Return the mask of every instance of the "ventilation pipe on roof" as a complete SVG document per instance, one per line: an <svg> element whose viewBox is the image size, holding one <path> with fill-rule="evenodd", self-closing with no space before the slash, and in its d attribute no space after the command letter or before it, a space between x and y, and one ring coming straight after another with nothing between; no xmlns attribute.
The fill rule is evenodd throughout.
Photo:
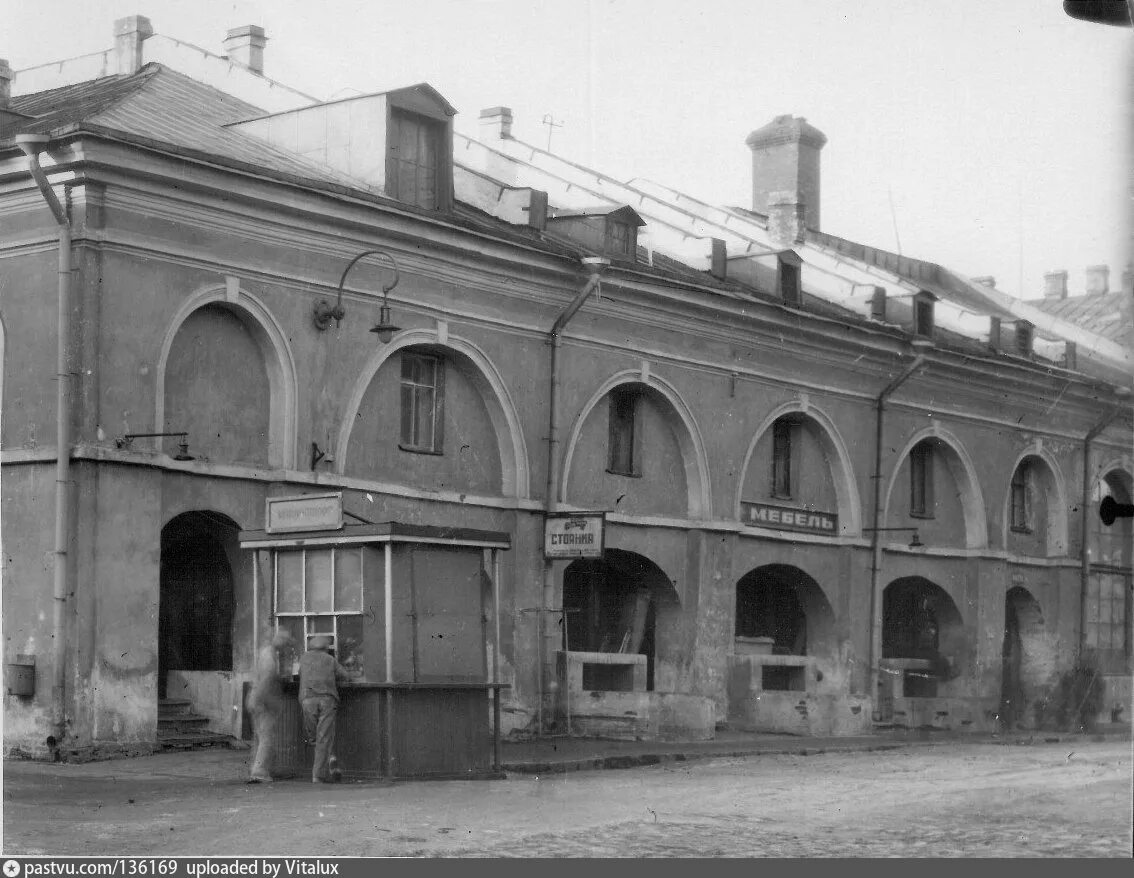
<svg viewBox="0 0 1134 878"><path fill-rule="evenodd" d="M550 359L547 473L545 508L549 515L557 510L559 445L558 401L561 382L559 374L559 349L563 330L593 292L600 293L602 273L610 264L610 260L600 257L586 257L582 261L590 276L575 298L557 318L549 332ZM542 610L539 615L540 629L539 707L538 722L540 732L544 732L544 712L545 692L553 692L552 679L544 679L554 670L552 640L557 637L559 626L550 625L550 616L555 610L555 592L554 569L550 560L544 559L544 568ZM568 731L570 727L570 716L568 712Z"/></svg>
<svg viewBox="0 0 1134 878"><path fill-rule="evenodd" d="M248 25L228 30L223 43L228 59L239 64L258 74L263 74L264 58L264 50L267 40L264 29L255 25Z"/></svg>
<svg viewBox="0 0 1134 878"><path fill-rule="evenodd" d="M144 16L136 15L117 19L114 24L116 70L117 74L126 75L136 73L143 65L143 42L154 33L150 20Z"/></svg>
<svg viewBox="0 0 1134 878"><path fill-rule="evenodd" d="M9 63L6 59L0 59L0 110L7 109L10 104L12 72Z"/></svg>
<svg viewBox="0 0 1134 878"><path fill-rule="evenodd" d="M58 258L56 399L57 403L54 548L53 555L53 612L52 625L53 673L52 696L52 736L55 748L61 748L66 730L65 694L66 626L65 610L68 596L71 592L68 557L70 509L70 480L69 464L71 452L70 421L70 289L72 265L71 246L71 228L68 216L41 167L39 157L49 140L45 135L18 135L15 139L16 146L26 155L29 172L59 227Z"/></svg>

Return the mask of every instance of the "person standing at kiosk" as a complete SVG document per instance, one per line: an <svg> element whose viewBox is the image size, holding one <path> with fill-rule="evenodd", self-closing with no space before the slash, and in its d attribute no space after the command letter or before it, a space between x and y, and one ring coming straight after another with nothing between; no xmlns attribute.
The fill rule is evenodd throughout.
<svg viewBox="0 0 1134 878"><path fill-rule="evenodd" d="M271 641L260 649L256 661L255 677L247 702L252 721L256 744L248 783L267 783L272 781L271 766L276 740L279 713L283 702L283 693L279 668L279 655L282 650L292 645L292 637L286 630L278 630L273 634Z"/></svg>
<svg viewBox="0 0 1134 878"><path fill-rule="evenodd" d="M331 653L331 639L323 635L317 635L309 639L309 646L299 660L299 699L303 714L305 737L308 743L314 744L314 758L312 770L312 780L316 783L326 783L333 779L327 775L333 761L337 711L339 702L337 681L346 679L350 676Z"/></svg>

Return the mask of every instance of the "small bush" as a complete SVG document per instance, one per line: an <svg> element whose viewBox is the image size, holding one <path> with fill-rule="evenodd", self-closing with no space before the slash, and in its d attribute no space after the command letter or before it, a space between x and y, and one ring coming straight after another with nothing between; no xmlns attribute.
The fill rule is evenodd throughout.
<svg viewBox="0 0 1134 878"><path fill-rule="evenodd" d="M1070 732L1089 732L1093 730L1099 713L1103 706L1104 686L1098 668L1093 662L1080 661L1075 666L1061 674L1046 699L1038 700L1035 704L1037 726L1044 728Z"/></svg>

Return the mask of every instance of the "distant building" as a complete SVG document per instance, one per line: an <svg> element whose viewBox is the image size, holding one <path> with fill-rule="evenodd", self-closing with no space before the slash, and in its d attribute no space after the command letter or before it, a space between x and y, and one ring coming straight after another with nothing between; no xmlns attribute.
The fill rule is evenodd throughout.
<svg viewBox="0 0 1134 878"><path fill-rule="evenodd" d="M258 627L280 624L302 635L328 630L375 675L374 631L393 625L411 683L482 682L499 665L506 731L707 738L721 725L807 734L862 734L881 724L977 731L1042 723L1061 674L1088 657L1106 681L1105 718L1131 716L1130 519L1103 529L1094 511L1104 494L1131 502L1130 351L1116 338L933 264L828 235L820 226L819 152L827 139L805 120L783 115L749 137L755 172L751 207L717 207L648 180L619 181L513 138L508 108L484 110L477 140L453 132L454 108L427 83L324 103L262 76L265 33L254 26L230 32L226 58L186 49L136 16L115 23L116 49L15 74L0 64L0 240L6 752L135 752L159 745L159 699L183 695L214 732L239 736ZM335 553L285 572L248 546L272 498L341 493L349 517L459 534L470 528L508 534L510 547L487 582L433 575L414 601L363 604L339 595L340 577L389 575ZM469 590L498 595L499 630L467 611Z"/></svg>

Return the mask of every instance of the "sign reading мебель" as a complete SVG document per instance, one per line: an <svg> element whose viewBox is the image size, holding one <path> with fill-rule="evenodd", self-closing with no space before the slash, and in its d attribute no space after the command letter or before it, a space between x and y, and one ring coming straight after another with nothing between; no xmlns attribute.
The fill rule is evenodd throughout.
<svg viewBox="0 0 1134 878"><path fill-rule="evenodd" d="M838 533L838 521L837 514L806 509L777 506L760 503L741 502L741 520L744 525L819 534L834 535Z"/></svg>
<svg viewBox="0 0 1134 878"><path fill-rule="evenodd" d="M553 559L601 558L604 550L604 535L605 513L582 513L548 514L545 520L545 558Z"/></svg>
<svg viewBox="0 0 1134 878"><path fill-rule="evenodd" d="M328 493L267 498L266 502L265 531L270 533L293 532L315 530L338 530L343 528L343 512L342 495L338 493Z"/></svg>

